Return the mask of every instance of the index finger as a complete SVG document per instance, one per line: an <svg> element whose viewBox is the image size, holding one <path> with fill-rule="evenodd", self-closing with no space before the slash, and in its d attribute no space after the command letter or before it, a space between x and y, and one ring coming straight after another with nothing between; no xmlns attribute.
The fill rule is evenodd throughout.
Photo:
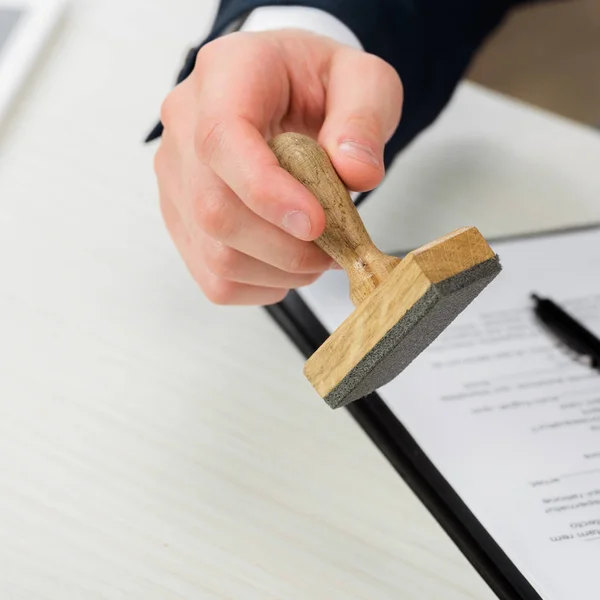
<svg viewBox="0 0 600 600"><path fill-rule="evenodd" d="M203 123L196 136L196 150L198 157L210 167L236 194L255 214L302 240L312 241L321 235L325 226L325 214L317 199L297 180L280 166L278 161L260 132L254 125L242 117L232 116L221 119L216 118L210 123Z"/></svg>

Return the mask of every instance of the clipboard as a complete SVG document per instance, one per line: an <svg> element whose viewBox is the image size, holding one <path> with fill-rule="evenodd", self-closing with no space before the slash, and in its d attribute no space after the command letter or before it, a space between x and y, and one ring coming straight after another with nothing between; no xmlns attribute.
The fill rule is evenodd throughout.
<svg viewBox="0 0 600 600"><path fill-rule="evenodd" d="M345 408L422 503L500 600L544 600L482 525L411 435L376 392L351 404ZM266 307L266 311L306 359L325 341L329 334L327 330L296 291L291 291L281 303ZM491 242L508 242L577 232L600 228L600 224L587 225L497 239ZM395 253L399 257L405 253Z"/></svg>

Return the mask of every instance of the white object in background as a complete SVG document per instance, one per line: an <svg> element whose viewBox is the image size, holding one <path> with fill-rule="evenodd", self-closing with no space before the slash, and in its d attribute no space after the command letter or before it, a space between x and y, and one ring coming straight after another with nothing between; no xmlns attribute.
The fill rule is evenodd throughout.
<svg viewBox="0 0 600 600"><path fill-rule="evenodd" d="M244 23L240 30L247 31L262 31L291 28L308 30L316 34L329 36L339 42L361 50L363 49L361 44L357 37L351 29L338 19L329 13L320 9L301 6L267 6L253 10Z"/></svg>
<svg viewBox="0 0 600 600"><path fill-rule="evenodd" d="M0 120L2 119L15 95L21 87L50 34L53 30L66 3L66 0L20 0L16 2L12 0L0 0Z"/></svg>

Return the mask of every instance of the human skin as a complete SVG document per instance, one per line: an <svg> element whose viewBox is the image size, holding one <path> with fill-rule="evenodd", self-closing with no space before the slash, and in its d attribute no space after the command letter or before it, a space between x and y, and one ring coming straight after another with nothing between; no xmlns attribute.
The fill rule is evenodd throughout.
<svg viewBox="0 0 600 600"><path fill-rule="evenodd" d="M323 209L309 191L280 167L267 142L280 133L291 131L309 135L323 146L349 190L366 191L375 188L384 177L383 149L400 122L403 93L400 77L390 65L378 57L315 34L298 30L273 31L232 33L204 46L198 53L193 74L169 93L160 109L164 132L154 160L162 214L169 234L193 278L212 303L230 305L267 305L281 301L290 289L306 286L336 264L312 242L322 233L326 222Z"/></svg>

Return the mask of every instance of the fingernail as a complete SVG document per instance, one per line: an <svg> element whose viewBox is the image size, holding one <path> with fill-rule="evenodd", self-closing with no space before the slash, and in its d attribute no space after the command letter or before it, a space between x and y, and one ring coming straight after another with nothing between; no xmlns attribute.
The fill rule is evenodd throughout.
<svg viewBox="0 0 600 600"><path fill-rule="evenodd" d="M342 270L342 268L335 260L331 262L330 267L331 270Z"/></svg>
<svg viewBox="0 0 600 600"><path fill-rule="evenodd" d="M362 162L378 167L380 166L380 161L379 159L372 149L367 146L357 142L349 140L346 140L340 144L339 149L340 151L353 158Z"/></svg>
<svg viewBox="0 0 600 600"><path fill-rule="evenodd" d="M311 225L309 217L303 211L294 211L285 215L282 224L287 231L294 236L300 238L306 238L310 235Z"/></svg>

